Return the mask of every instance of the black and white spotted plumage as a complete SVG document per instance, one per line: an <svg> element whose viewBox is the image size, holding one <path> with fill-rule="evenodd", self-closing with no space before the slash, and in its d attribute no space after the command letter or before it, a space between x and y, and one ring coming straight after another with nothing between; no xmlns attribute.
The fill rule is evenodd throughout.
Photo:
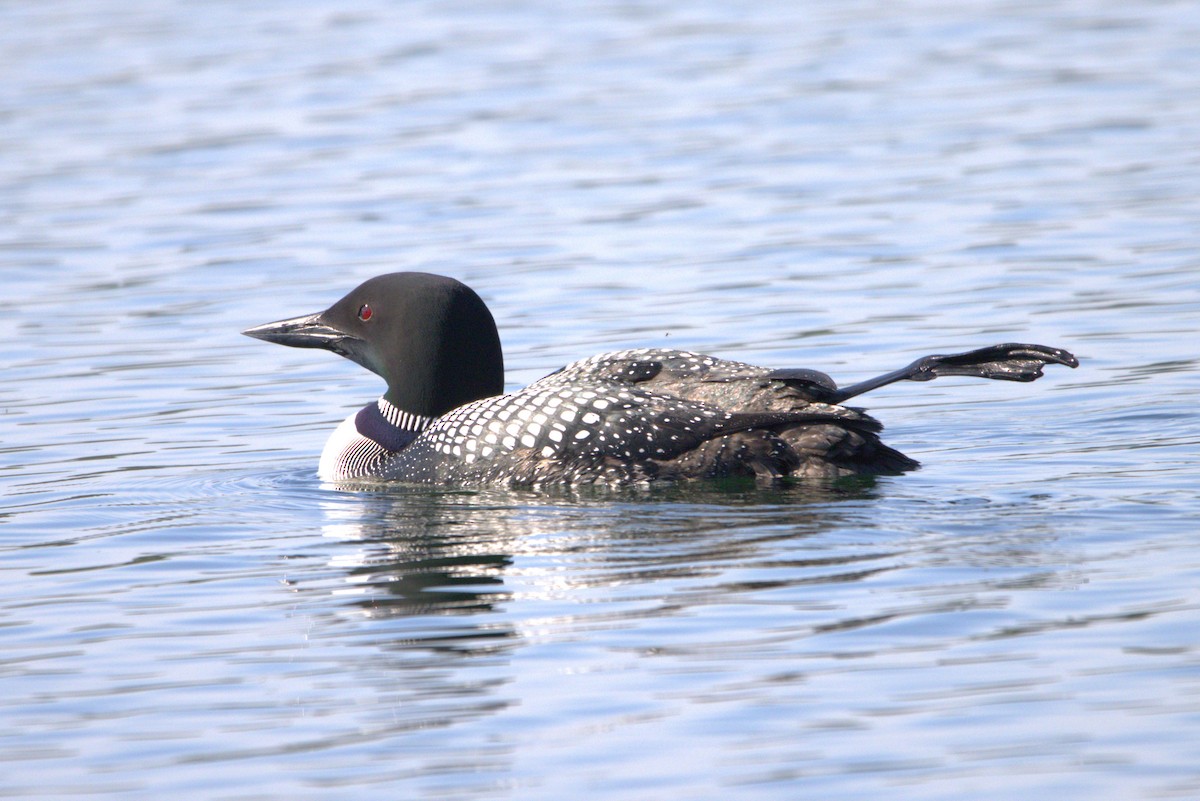
<svg viewBox="0 0 1200 801"><path fill-rule="evenodd" d="M430 424L404 448L364 463L338 458L339 471L321 471L328 480L374 478L432 484L632 484L656 480L741 475L767 477L794 475L833 477L852 473L894 471L913 468L916 463L877 442L878 422L855 409L803 400L784 383L769 378L770 370L685 352L647 349L605 354L576 362L514 393L484 399L456 408ZM759 402L735 412L711 402L713 394ZM835 443L843 446L842 465L828 460ZM869 449L874 459L854 458Z"/></svg>
<svg viewBox="0 0 1200 801"><path fill-rule="evenodd" d="M247 329L246 335L290 346L320 348L343 355L385 378L388 388L383 398L347 418L335 431L322 454L318 475L335 483L367 479L442 485L634 484L666 479L693 479L731 476L829 478L855 474L899 473L918 464L879 441L880 424L859 409L843 405L845 400L899 380L927 381L945 374L1020 381L1036 380L1045 364L1078 365L1074 356L1060 349L1013 343L955 354L926 356L904 368L841 389L824 373L802 369L774 370L674 349L639 349L603 354L573 363L519 391L503 395L503 358L494 319L478 294L453 279L421 273L394 273L366 281L325 311Z"/></svg>

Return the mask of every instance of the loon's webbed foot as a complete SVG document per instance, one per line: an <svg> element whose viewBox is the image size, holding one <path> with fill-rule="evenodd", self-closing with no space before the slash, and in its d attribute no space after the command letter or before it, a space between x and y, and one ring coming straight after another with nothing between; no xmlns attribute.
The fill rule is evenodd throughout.
<svg viewBox="0 0 1200 801"><path fill-rule="evenodd" d="M1078 359L1066 350L1033 344L1007 343L949 355L930 355L917 360L905 368L834 391L821 400L838 403L866 392L901 380L928 381L943 376L971 376L992 379L1028 382L1043 376L1042 368L1049 364L1060 364L1073 368L1078 366Z"/></svg>
<svg viewBox="0 0 1200 801"><path fill-rule="evenodd" d="M935 373L929 377L956 375L976 376L984 378L1028 382L1043 376L1042 368L1050 363L1060 364L1073 368L1078 367L1078 360L1074 355L1062 349L1030 344L1011 343L982 348L958 354L930 356L920 360L912 366ZM929 380L923 377L914 380Z"/></svg>

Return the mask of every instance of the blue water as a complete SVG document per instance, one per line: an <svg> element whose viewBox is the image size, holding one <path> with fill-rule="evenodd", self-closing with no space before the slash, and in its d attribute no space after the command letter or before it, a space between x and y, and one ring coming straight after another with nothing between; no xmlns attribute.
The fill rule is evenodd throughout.
<svg viewBox="0 0 1200 801"><path fill-rule="evenodd" d="M1200 143L1200 11L1193 2L723 3L302 3L49 2L0 5L0 416L0 793L3 797L589 799L973 798L1200 798L1200 414ZM1070 348L1083 362L1029 385L950 379L890 387L862 398L922 471L846 487L666 487L626 492L339 491L316 481L317 454L334 424L382 391L377 378L330 354L273 347L238 335L243 327L323 308L363 279L397 268L449 273L479 290L500 323L512 388L584 355L631 346L681 347L774 366L817 367L848 383L924 356L1016 339Z"/></svg>

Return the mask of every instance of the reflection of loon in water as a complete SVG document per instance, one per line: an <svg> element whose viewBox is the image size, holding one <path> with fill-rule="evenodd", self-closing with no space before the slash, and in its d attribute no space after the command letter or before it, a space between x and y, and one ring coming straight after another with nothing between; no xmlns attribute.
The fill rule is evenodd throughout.
<svg viewBox="0 0 1200 801"><path fill-rule="evenodd" d="M675 646L684 648L723 637L718 631L675 628L671 620L703 617L714 603L719 609L747 603L747 593L811 592L814 583L842 586L905 567L892 548L861 537L820 539L815 555L804 542L822 533L863 525L877 488L864 481L833 487L817 482L797 482L761 488L744 483L682 482L647 492L615 493L603 487L553 488L537 493L492 488L464 491L398 486L361 493L324 493L319 503L324 541L296 551L289 612L313 647L311 658L297 657L296 670L340 677L333 687L353 686L359 703L373 705L386 731L468 725L530 701L518 687L567 666L609 664L588 642L610 643L612 633L631 648L651 636L657 647L642 654L657 662L665 630ZM343 705L345 693L314 691L304 704ZM638 498L636 503L613 502L618 495Z"/></svg>
<svg viewBox="0 0 1200 801"><path fill-rule="evenodd" d="M637 503L580 503L585 498L611 502L613 493L604 487L550 488L533 496L499 487L456 493L403 486L352 495L352 503L339 502L337 494L322 502L324 537L331 541L329 570L293 587L304 594L333 590L348 611L372 619L438 617L438 625L403 629L404 647L444 648L463 652L509 648L522 633L508 618L491 616L509 602L576 602L589 592L604 594L631 584L770 559L772 541L807 538L842 524L861 507L843 504L877 497L873 481L839 483L797 482L764 488L742 483L686 482L662 486L649 496L637 492ZM811 583L815 574L832 581L847 581L869 562L873 572L888 563L889 553L864 552L855 545L843 553L831 545L837 554L797 569L796 582ZM853 573L828 570L842 564L855 566Z"/></svg>
<svg viewBox="0 0 1200 801"><path fill-rule="evenodd" d="M514 510L482 501L477 494L444 494L413 488L398 488L392 493L368 493L355 497L354 505L324 502L323 536L340 544L333 557L335 592L369 618L388 618L430 615L469 615L494 611L495 603L508 598L502 574L513 564L513 553L523 529L513 521ZM465 624L463 650L473 647L466 640L512 635L509 628L474 633L472 624ZM429 637L413 633L414 644ZM432 636L437 641L446 635L441 632ZM448 624L443 628L459 629Z"/></svg>
<svg viewBox="0 0 1200 801"><path fill-rule="evenodd" d="M918 463L879 441L880 423L843 401L899 380L923 381L954 375L1021 381L1038 379L1047 363L1078 366L1075 357L1064 350L1029 344L1003 344L957 354L927 356L902 369L841 389L824 373L803 369L774 370L682 351L647 349L606 353L573 363L513 394L503 393L503 362L498 333L489 310L471 289L452 279L421 273L395 273L368 280L323 312L250 328L245 334L284 345L330 349L381 375L389 386L383 397L347 418L332 435L321 458L320 477L329 480L378 479L423 484L636 484L655 480L735 476L828 478L858 474L896 473L915 468Z"/></svg>

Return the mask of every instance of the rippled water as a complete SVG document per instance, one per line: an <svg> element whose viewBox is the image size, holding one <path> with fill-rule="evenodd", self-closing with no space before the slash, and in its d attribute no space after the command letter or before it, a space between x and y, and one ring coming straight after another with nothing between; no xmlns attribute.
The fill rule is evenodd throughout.
<svg viewBox="0 0 1200 801"><path fill-rule="evenodd" d="M1192 2L619 4L211 3L44 2L0 5L0 350L7 380L1 386L0 795L26 797L362 798L846 798L881 793L920 799L1200 798L1197 338L1200 311L1200 12ZM514 388L582 355L626 346L675 345L769 365L816 367L851 382L924 355L1016 339L1069 347L1083 362L1028 386L957 379L888 388L863 399L888 425L888 441L925 463L917 473L845 486L693 486L622 492L334 491L314 479L319 448L335 423L381 391L376 378L329 354L271 347L237 335L245 326L323 308L360 280L396 268L450 273L480 290L499 320Z"/></svg>

